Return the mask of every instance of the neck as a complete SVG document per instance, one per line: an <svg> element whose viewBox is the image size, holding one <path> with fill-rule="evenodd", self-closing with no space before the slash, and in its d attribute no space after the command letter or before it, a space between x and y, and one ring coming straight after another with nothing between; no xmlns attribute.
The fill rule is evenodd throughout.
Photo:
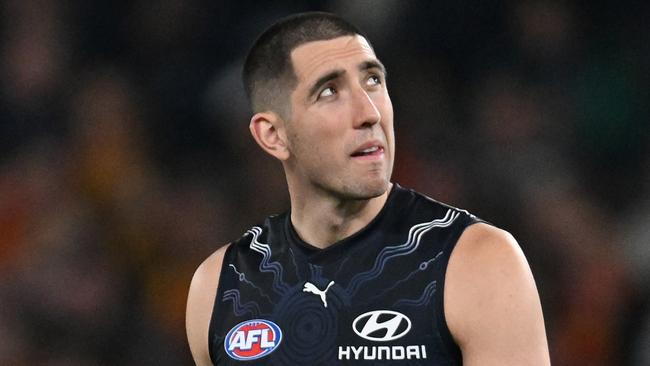
<svg viewBox="0 0 650 366"><path fill-rule="evenodd" d="M302 240L319 248L326 248L340 240L350 236L362 229L379 214L385 203L392 185L391 183L387 190L379 196L367 199L344 199L333 197L324 193L319 195L306 195L290 190L291 202L291 221L296 231Z"/></svg>

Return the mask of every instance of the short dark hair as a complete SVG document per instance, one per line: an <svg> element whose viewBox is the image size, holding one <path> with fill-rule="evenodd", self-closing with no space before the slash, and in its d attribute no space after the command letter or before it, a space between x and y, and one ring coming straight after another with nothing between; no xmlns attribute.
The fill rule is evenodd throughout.
<svg viewBox="0 0 650 366"><path fill-rule="evenodd" d="M353 25L334 14L322 12L307 12L293 15L279 20L260 35L247 55L243 70L243 79L245 90L254 112L272 110L280 114L287 113L288 100L290 93L295 87L297 80L291 60L291 52L302 44L315 41L328 40L344 36L357 35L365 36Z"/></svg>

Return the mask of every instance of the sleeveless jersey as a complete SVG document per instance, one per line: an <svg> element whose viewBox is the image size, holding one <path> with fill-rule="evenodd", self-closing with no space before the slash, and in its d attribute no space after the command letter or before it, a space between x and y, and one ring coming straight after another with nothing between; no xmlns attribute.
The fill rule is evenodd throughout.
<svg viewBox="0 0 650 366"><path fill-rule="evenodd" d="M366 227L355 234L322 250L302 241L292 226L289 213L268 217L263 226L255 226L226 250L209 331L209 352L214 365L462 365L461 354L446 325L443 306L445 274L450 255L465 227L480 221L475 216L394 184L382 210Z"/></svg>

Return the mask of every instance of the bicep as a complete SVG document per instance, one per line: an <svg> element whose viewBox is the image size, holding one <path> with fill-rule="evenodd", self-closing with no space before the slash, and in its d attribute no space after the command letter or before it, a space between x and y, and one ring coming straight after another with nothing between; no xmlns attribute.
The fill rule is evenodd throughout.
<svg viewBox="0 0 650 366"><path fill-rule="evenodd" d="M212 365L209 354L208 338L209 326L213 309L219 277L225 252L227 245L218 250L209 257L199 266L194 275L191 282L188 297L186 311L186 331L191 352L195 362L199 366Z"/></svg>
<svg viewBox="0 0 650 366"><path fill-rule="evenodd" d="M449 328L461 348L465 365L546 365L550 364L542 311L537 289L529 266L519 246L510 234L485 224L478 224L469 227L459 241L450 259L445 289L445 312Z"/></svg>

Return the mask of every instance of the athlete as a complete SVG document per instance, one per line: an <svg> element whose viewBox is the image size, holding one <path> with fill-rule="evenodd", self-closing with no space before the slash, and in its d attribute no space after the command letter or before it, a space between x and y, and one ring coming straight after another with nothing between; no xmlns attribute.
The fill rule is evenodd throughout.
<svg viewBox="0 0 650 366"><path fill-rule="evenodd" d="M290 212L269 217L262 225L252 227L239 239L217 250L199 266L191 283L187 305L186 324L190 348L197 365L543 365L550 365L542 312L536 286L525 257L511 235L466 213L391 182L395 148L392 104L386 87L386 71L363 33L337 16L325 13L302 13L279 21L260 36L246 58L243 79L254 111L249 128L259 147L283 163L291 202Z"/></svg>

